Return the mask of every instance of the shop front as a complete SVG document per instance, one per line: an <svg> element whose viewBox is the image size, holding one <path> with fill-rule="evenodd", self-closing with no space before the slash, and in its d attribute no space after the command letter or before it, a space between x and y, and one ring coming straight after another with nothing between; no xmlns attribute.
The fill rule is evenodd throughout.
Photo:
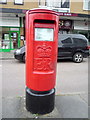
<svg viewBox="0 0 90 120"><path fill-rule="evenodd" d="M20 33L19 28L3 27L2 28L1 37L2 35L0 42L0 47L1 51L6 51L6 52L11 50L16 49L20 46Z"/></svg>
<svg viewBox="0 0 90 120"><path fill-rule="evenodd" d="M90 29L89 24L90 26L90 21L86 20L88 21L85 20L81 21L75 20L74 23L74 29L73 33L83 34L84 35L88 38L88 39L90 43Z"/></svg>
<svg viewBox="0 0 90 120"><path fill-rule="evenodd" d="M9 19L6 18L2 18L2 20L0 20L1 22L0 29L1 27L0 38L0 51L3 52L8 52L12 50L16 49L20 47L20 24L19 26L20 22L19 24L19 18L7 18Z"/></svg>
<svg viewBox="0 0 90 120"><path fill-rule="evenodd" d="M73 28L72 25L73 27L72 23L73 24L72 20L66 20L62 19L58 22L60 22L59 25L59 33L61 34L65 34L72 33Z"/></svg>

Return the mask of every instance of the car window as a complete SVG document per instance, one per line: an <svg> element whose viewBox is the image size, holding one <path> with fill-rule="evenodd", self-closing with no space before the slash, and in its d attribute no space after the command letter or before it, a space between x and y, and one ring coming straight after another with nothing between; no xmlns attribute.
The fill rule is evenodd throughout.
<svg viewBox="0 0 90 120"><path fill-rule="evenodd" d="M70 37L67 38L63 40L61 40L61 43L64 44L72 44L72 41Z"/></svg>
<svg viewBox="0 0 90 120"><path fill-rule="evenodd" d="M74 43L78 45L86 45L87 43L87 41L83 39L77 38L73 38Z"/></svg>

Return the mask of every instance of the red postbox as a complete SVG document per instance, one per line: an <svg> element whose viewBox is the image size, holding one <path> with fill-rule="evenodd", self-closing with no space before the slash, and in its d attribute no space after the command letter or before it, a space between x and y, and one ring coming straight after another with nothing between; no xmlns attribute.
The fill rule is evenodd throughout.
<svg viewBox="0 0 90 120"><path fill-rule="evenodd" d="M26 16L26 108L33 113L43 114L48 113L52 111L54 107L55 89L56 73L57 57L58 39L58 25L59 19L58 14L54 11L49 10L45 9L32 9L34 10L27 11Z"/></svg>

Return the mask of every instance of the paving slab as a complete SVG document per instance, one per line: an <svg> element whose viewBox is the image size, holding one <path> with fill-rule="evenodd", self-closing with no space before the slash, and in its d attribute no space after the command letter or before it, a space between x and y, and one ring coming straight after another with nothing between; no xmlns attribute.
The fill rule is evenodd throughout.
<svg viewBox="0 0 90 120"><path fill-rule="evenodd" d="M25 97L15 97L3 98L2 103L3 108L2 111L2 117L5 118L88 118L88 104L82 99L81 98L79 95L75 95L73 96L56 96L55 105L55 107L53 111L49 114L42 115L32 114L26 110L25 105Z"/></svg>
<svg viewBox="0 0 90 120"><path fill-rule="evenodd" d="M61 112L62 118L88 118L88 104L82 99L81 98L79 95L75 95L71 96L57 96L56 99L56 106L59 112L60 114Z"/></svg>
<svg viewBox="0 0 90 120"><path fill-rule="evenodd" d="M14 57L14 50L13 50L9 52L0 52L0 59L13 59Z"/></svg>
<svg viewBox="0 0 90 120"><path fill-rule="evenodd" d="M88 104L90 107L90 92L88 95Z"/></svg>
<svg viewBox="0 0 90 120"><path fill-rule="evenodd" d="M85 94L80 94L80 97L86 102L87 102L88 105L88 97L89 97L88 93L83 93Z"/></svg>
<svg viewBox="0 0 90 120"><path fill-rule="evenodd" d="M88 117L90 120L90 105L88 108Z"/></svg>

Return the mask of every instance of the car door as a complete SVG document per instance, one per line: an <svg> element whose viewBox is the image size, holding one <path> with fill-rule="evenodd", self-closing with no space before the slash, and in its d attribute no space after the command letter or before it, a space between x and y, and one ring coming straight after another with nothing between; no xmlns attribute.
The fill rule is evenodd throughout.
<svg viewBox="0 0 90 120"><path fill-rule="evenodd" d="M66 35L64 36L59 39L58 50L58 57L63 58L68 57L66 58L71 58L72 56L73 49L74 45L73 47L73 42L70 36Z"/></svg>

